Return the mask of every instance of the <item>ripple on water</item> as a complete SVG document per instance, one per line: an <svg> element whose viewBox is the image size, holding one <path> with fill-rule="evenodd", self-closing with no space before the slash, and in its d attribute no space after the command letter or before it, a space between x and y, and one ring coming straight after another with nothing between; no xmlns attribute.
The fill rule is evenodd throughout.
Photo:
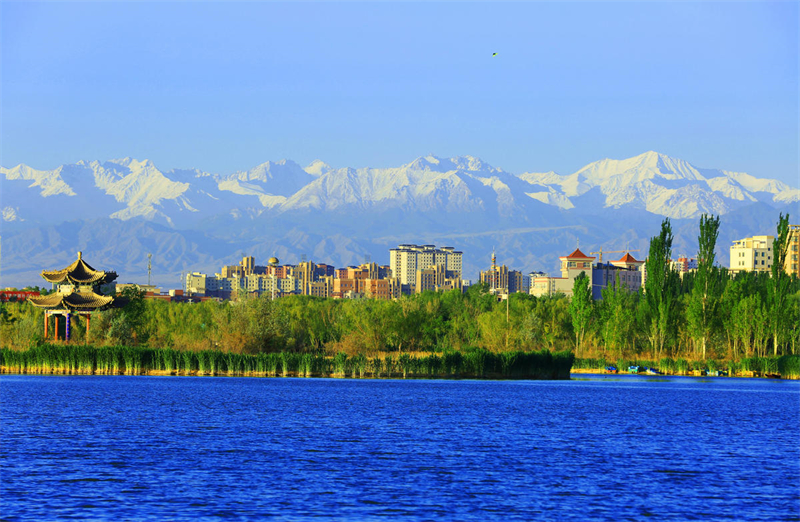
<svg viewBox="0 0 800 522"><path fill-rule="evenodd" d="M2 418L0 425L0 495L4 520L75 518L85 520L132 519L169 520L278 518L292 520L323 518L362 520L382 518L479 520L494 519L621 520L798 519L800 471L798 383L736 379L640 378L590 378L567 382L553 382L151 378L30 376L0 379Z"/></svg>

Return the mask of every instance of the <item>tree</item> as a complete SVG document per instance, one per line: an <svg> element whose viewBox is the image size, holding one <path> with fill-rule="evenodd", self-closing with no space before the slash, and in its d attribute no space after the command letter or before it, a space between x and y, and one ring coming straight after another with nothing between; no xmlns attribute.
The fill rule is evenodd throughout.
<svg viewBox="0 0 800 522"><path fill-rule="evenodd" d="M615 283L602 289L602 302L600 306L600 318L601 332L606 350L611 350L612 355L622 354L622 350L625 344L632 336L635 317L633 304L635 295L630 293L620 282L618 274Z"/></svg>
<svg viewBox="0 0 800 522"><path fill-rule="evenodd" d="M116 305L123 305L119 308L112 308L110 316L108 326L104 333L109 341L119 343L131 342L135 344L147 336L146 327L146 306L144 297L146 292L135 286L128 286L115 296Z"/></svg>
<svg viewBox="0 0 800 522"><path fill-rule="evenodd" d="M584 338L592 316L592 300L589 279L583 271L575 279L573 285L573 293L570 305L570 313L572 317L572 323L575 335L576 349L576 355L580 354Z"/></svg>
<svg viewBox="0 0 800 522"><path fill-rule="evenodd" d="M673 237L669 217L662 222L660 234L651 238L648 258L646 262L646 274L645 291L650 321L649 337L652 346L659 358L663 352L671 325L674 321L674 298L679 286L679 278L677 272L671 269L671 258Z"/></svg>
<svg viewBox="0 0 800 522"><path fill-rule="evenodd" d="M714 266L716 242L719 234L720 218L712 215L702 214L700 220L700 227L698 259L698 268L694 278L694 282L687 312L687 317L689 329L696 344L700 344L702 348L702 358L706 360L707 344L716 320L716 313L719 302L720 287L718 269Z"/></svg>
<svg viewBox="0 0 800 522"><path fill-rule="evenodd" d="M777 225L777 235L773 243L773 255L771 271L771 278L767 285L769 314L773 340L774 355L778 355L778 347L786 336L788 322L790 317L787 299L791 280L784 270L785 261L788 249L789 233L789 215L781 213Z"/></svg>
<svg viewBox="0 0 800 522"><path fill-rule="evenodd" d="M742 282L736 278L727 282L726 286L720 297L718 312L721 319L724 333L727 338L728 350L728 355L730 359L734 359L738 356L739 350L739 337L737 330L740 319L737 315L738 306L744 297L742 290Z"/></svg>

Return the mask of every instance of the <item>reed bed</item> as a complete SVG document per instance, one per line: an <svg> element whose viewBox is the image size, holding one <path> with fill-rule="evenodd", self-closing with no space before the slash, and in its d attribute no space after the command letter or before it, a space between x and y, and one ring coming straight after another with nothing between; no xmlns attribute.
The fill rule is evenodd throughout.
<svg viewBox="0 0 800 522"><path fill-rule="evenodd" d="M75 344L48 344L21 351L0 348L0 366L5 373L125 375L159 374L196 375L335 377L368 378L500 378L523 379L568 379L575 357L569 352L552 353L548 351L532 352L517 351L496 353L474 348L465 352L452 351L439 354L403 354L371 357L361 354L350 356L342 352L330 357L320 354L281 352L252 355L220 352L215 350L199 351L185 351L124 346L95 347Z"/></svg>
<svg viewBox="0 0 800 522"><path fill-rule="evenodd" d="M796 355L785 355L777 359L778 371L783 379L800 379L800 356Z"/></svg>

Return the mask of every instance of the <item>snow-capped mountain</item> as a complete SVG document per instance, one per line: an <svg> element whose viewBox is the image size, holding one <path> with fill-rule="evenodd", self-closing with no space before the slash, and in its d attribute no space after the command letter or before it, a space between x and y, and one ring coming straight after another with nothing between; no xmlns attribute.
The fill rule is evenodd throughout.
<svg viewBox="0 0 800 522"><path fill-rule="evenodd" d="M487 212L505 217L524 214L525 206L532 203L525 193L529 186L519 178L470 156L442 159L427 155L401 167L384 169L370 168L355 169L349 168L328 170L288 199L277 209L281 212L304 210L327 211L343 211L360 210L381 211L393 209L420 212L439 212L452 213Z"/></svg>
<svg viewBox="0 0 800 522"><path fill-rule="evenodd" d="M568 176L559 176L552 172L542 174L526 173L519 176L527 181L546 185L555 189L572 202L594 189L598 189L604 197L604 207L620 208L626 206L645 210L651 213L674 218L692 218L704 213L723 214L747 204L757 201L773 202L785 204L800 201L800 189L792 188L777 180L759 179L747 174L713 169L700 169L686 161L650 151L635 157L623 160L606 159L592 163Z"/></svg>
<svg viewBox="0 0 800 522"><path fill-rule="evenodd" d="M222 214L237 217L300 211L331 212L400 210L429 213L484 213L525 222L542 212L542 206L564 211L591 206L637 209L672 218L692 218L704 213L723 214L757 201L783 205L800 201L800 190L776 180L757 178L746 173L698 168L686 161L650 151L624 160L606 159L592 163L565 177L554 172L511 174L471 156L440 158L430 155L394 168L332 168L318 159L304 169L290 159L267 163L228 175L211 174L197 169L162 172L151 161L128 159L82 162L47 171L20 165L11 169L1 168L5 204L1 207L4 221L33 220L47 223L56 220L108 217L124 220L138 217L178 227Z"/></svg>
<svg viewBox="0 0 800 522"><path fill-rule="evenodd" d="M718 248L720 261L726 257L725 242L754 234L773 233L778 211L790 211L794 223L800 212L800 190L773 179L763 179L744 173L702 168L652 151L629 159L596 161L567 176L552 172L528 172L516 175L471 156L440 158L430 154L394 168L334 168L317 159L305 168L287 159L228 174L210 173L197 168L162 171L151 161L127 158L105 161L82 161L47 171L23 165L0 169L0 212L3 229L2 284L38 284L38 271L70 262L75 250L100 253L95 262L140 275L148 252L154 253L154 269L177 279L181 269L217 271L220 263L233 263L242 251L265 259L274 255L293 263L304 253L316 260L341 266L359 262L366 254L384 263L388 247L409 242L454 245L465 251L465 277L474 279L476 270L484 266L495 246L502 262L521 270L553 270L560 256L573 250L578 238L588 251L601 247L615 250L628 246L645 251L663 216L675 219L676 249L689 256L696 247L696 219L702 212L725 215Z"/></svg>

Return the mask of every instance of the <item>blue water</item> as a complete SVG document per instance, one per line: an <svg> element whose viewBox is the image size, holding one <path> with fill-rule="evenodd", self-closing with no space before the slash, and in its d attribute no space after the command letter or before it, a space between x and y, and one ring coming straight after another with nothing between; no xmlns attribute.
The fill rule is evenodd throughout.
<svg viewBox="0 0 800 522"><path fill-rule="evenodd" d="M0 518L4 520L196 520L307 519L502 520L800 520L800 382L722 378L575 377L572 381L426 381L252 378L3 376L0 380Z"/></svg>

